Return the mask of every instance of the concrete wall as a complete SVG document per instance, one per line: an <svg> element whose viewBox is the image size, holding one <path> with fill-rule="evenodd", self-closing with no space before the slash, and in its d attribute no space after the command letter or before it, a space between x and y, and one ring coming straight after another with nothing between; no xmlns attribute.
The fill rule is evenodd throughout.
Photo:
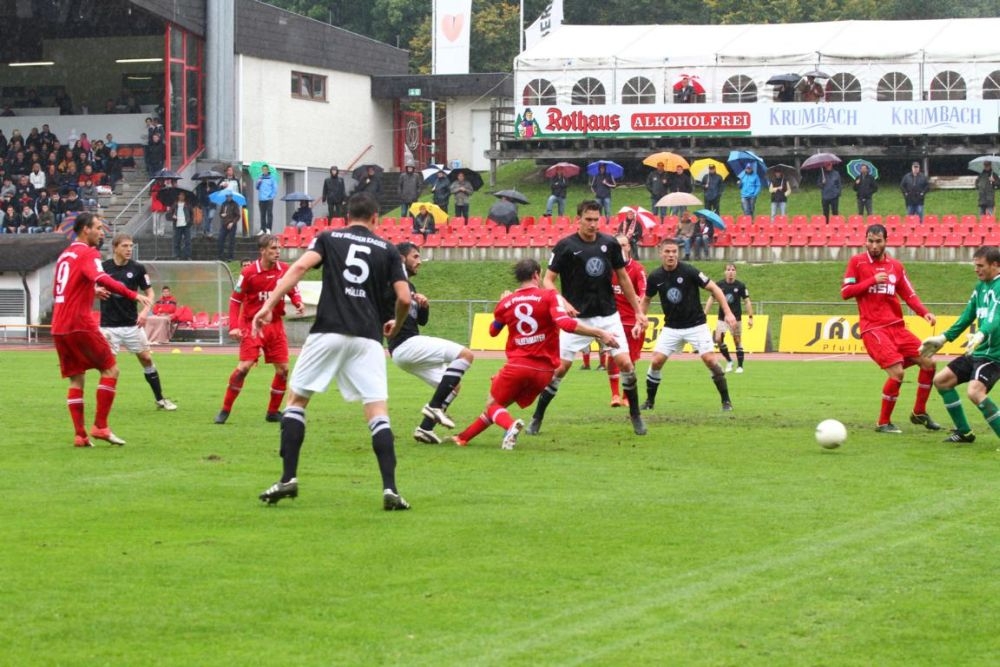
<svg viewBox="0 0 1000 667"><path fill-rule="evenodd" d="M489 126L490 109L492 98L456 98L447 100L447 142L449 162L460 159L462 166L482 171L489 169L489 162L482 153L488 149L490 143ZM483 120L484 113L486 121L484 125Z"/></svg>

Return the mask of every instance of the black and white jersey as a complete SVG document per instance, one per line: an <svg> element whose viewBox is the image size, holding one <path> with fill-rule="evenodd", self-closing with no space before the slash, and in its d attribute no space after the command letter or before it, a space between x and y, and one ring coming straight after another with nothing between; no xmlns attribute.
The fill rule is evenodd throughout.
<svg viewBox="0 0 1000 667"><path fill-rule="evenodd" d="M749 298L748 290L745 284L738 280L735 280L731 283L724 281L716 283L722 291L731 310L736 320L739 321L742 315L742 301ZM724 313L720 304L718 315L720 320L724 318Z"/></svg>
<svg viewBox="0 0 1000 667"><path fill-rule="evenodd" d="M690 264L680 262L674 270L668 271L661 266L650 273L647 280L646 295L651 298L658 295L665 318L665 326L676 329L686 329L706 323L706 318L702 305L700 289L705 288L711 281L709 277Z"/></svg>
<svg viewBox="0 0 1000 667"><path fill-rule="evenodd" d="M136 326L138 319L138 311L136 302L122 296L112 293L108 299L100 301L100 326L104 328ZM102 264L104 272L117 281L125 285L131 290L143 293L152 286L145 268L141 263L130 260L125 264L120 266L115 263L113 259L107 259Z"/></svg>
<svg viewBox="0 0 1000 667"><path fill-rule="evenodd" d="M575 233L560 240L554 248L548 264L549 269L559 274L561 293L566 300L579 311L578 317L582 318L611 315L617 312L616 303L611 279L615 270L626 265L619 243L611 236L599 232L594 242L587 242Z"/></svg>
<svg viewBox="0 0 1000 667"><path fill-rule="evenodd" d="M406 279L401 258L394 245L379 237L361 225L352 225L347 228L325 232L316 236L308 247L322 256L322 287L315 321L310 333L331 333L368 338L378 341L382 339L382 318L387 297L387 286Z"/></svg>
<svg viewBox="0 0 1000 667"><path fill-rule="evenodd" d="M388 349L390 353L407 340L421 334L418 327L426 325L429 319L429 308L419 306L413 297L416 293L416 289L412 282L407 281L411 297L411 303L407 317L398 335L388 341ZM395 317L394 309L396 296L394 291L390 286L386 302L389 311L384 315L384 319L388 320Z"/></svg>

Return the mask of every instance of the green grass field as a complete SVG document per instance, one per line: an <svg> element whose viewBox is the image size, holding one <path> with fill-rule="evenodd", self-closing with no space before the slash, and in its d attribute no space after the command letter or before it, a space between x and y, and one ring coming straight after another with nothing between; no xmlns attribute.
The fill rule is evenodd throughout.
<svg viewBox="0 0 1000 667"><path fill-rule="evenodd" d="M609 409L607 381L601 373L572 371L553 404L540 436L523 436L516 451L501 451L495 426L465 449L415 444L409 437L430 389L390 367L390 412L397 438L399 488L413 506L412 512L382 512L378 476L359 405L343 403L336 393L317 396L310 407L299 499L266 508L255 497L280 474L277 425L263 422L269 369L254 370L226 426L211 424L236 357L186 351L156 356L167 394L181 406L176 413L156 412L137 362L125 357L111 426L130 442L122 448L75 449L54 352L0 352L5 496L0 664L19 665L381 665L993 665L999 648L1000 584L988 573L1000 534L998 443L973 407L968 413L980 440L961 449L940 443L943 436L905 424L915 385L909 377L895 415L906 433L892 438L872 432L883 374L869 362L748 361L746 374L729 377L736 411L724 415L706 371L698 361L669 361L647 438L632 436L624 411ZM498 361L479 359L451 411L461 427L478 414ZM832 416L848 424L850 439L837 451L822 451L813 440L813 425ZM96 375L88 377L88 416L92 416ZM935 395L930 413L943 422L947 417Z"/></svg>

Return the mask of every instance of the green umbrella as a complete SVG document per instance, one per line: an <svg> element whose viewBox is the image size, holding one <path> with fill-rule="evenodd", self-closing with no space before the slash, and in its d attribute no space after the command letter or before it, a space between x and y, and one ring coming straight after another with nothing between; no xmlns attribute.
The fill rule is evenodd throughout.
<svg viewBox="0 0 1000 667"><path fill-rule="evenodd" d="M274 180L276 188L280 188L280 175L270 164L264 161L254 161L248 168L249 173L254 184L255 184L262 174L264 165L265 166L269 167L271 178Z"/></svg>

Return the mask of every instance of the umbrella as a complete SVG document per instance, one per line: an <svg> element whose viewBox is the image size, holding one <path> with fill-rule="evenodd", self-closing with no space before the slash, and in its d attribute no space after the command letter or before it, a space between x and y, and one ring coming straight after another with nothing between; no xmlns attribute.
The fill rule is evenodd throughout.
<svg viewBox="0 0 1000 667"><path fill-rule="evenodd" d="M803 73L803 77L823 78L828 79L831 77L828 74L816 69Z"/></svg>
<svg viewBox="0 0 1000 667"><path fill-rule="evenodd" d="M451 171L448 175L449 179L453 182L457 180L459 172L465 175L465 180L472 184L474 190L478 190L483 187L484 182L480 173L468 168L459 168Z"/></svg>
<svg viewBox="0 0 1000 667"><path fill-rule="evenodd" d="M567 178L571 178L576 176L580 173L581 169L578 165L566 162L560 162L548 167L545 171L545 175L547 178L551 178L555 176L557 170L562 170L563 175Z"/></svg>
<svg viewBox="0 0 1000 667"><path fill-rule="evenodd" d="M227 195L231 195L236 203L241 206L246 206L246 198L238 192L227 188L228 189L219 190L210 194L209 195L209 200L213 203L221 206L225 201Z"/></svg>
<svg viewBox="0 0 1000 667"><path fill-rule="evenodd" d="M987 156L982 156L975 158L968 163L968 168L977 173L982 173L984 169L984 164L991 163L994 171L1000 170L1000 156L994 155ZM849 163L848 168L850 174L850 165Z"/></svg>
<svg viewBox="0 0 1000 667"><path fill-rule="evenodd" d="M681 74L678 80L673 87L673 91L680 91L684 86L685 80L689 80L696 94L700 95L705 94L705 90L698 76L695 75Z"/></svg>
<svg viewBox="0 0 1000 667"><path fill-rule="evenodd" d="M224 174L221 173L214 170L207 170L205 171L197 172L190 178L193 180L220 180L224 178Z"/></svg>
<svg viewBox="0 0 1000 667"><path fill-rule="evenodd" d="M874 164L867 160L861 159L854 159L847 163L846 170L849 175L855 179L859 177L862 166L867 166L869 170L869 174L875 179L879 179L879 170ZM997 163L1000 164L1000 158L997 158Z"/></svg>
<svg viewBox="0 0 1000 667"><path fill-rule="evenodd" d="M839 157L831 153L822 152L809 156L802 164L800 169L811 169L822 168L828 165L834 165L839 164L843 161Z"/></svg>
<svg viewBox="0 0 1000 667"><path fill-rule="evenodd" d="M444 171L447 176L448 170L442 165L436 164L421 170L421 173L424 179L425 184L431 183L435 180L436 176L439 171Z"/></svg>
<svg viewBox="0 0 1000 667"><path fill-rule="evenodd" d="M280 184L280 178L277 172L265 161L255 161L248 167L248 171L254 183L260 178L263 172L263 167L267 166L269 170L276 187Z"/></svg>
<svg viewBox="0 0 1000 667"><path fill-rule="evenodd" d="M786 74L780 74L772 76L767 80L766 85L779 86L790 84L797 84L801 77L800 75L793 73L788 73Z"/></svg>
<svg viewBox="0 0 1000 667"><path fill-rule="evenodd" d="M644 165L656 168L659 163L663 163L665 171L674 172L678 165L688 170L690 166L686 159L681 156L671 152L659 152L647 156L643 161Z"/></svg>
<svg viewBox="0 0 1000 667"><path fill-rule="evenodd" d="M730 173L728 168L723 162L709 158L702 158L691 163L690 168L691 175L695 180L700 181L708 172L709 166L714 165L716 169L717 174L724 180L729 177Z"/></svg>
<svg viewBox="0 0 1000 667"><path fill-rule="evenodd" d="M767 170L767 177L769 181L774 181L774 172L779 169L781 170L784 176L793 188L798 188L801 181L801 175L797 169L793 166L785 164L777 164L770 166Z"/></svg>
<svg viewBox="0 0 1000 667"><path fill-rule="evenodd" d="M502 200L493 204L488 213L487 219L495 222L508 228L513 225L519 224L519 217L517 207L514 203Z"/></svg>
<svg viewBox="0 0 1000 667"><path fill-rule="evenodd" d="M505 198L516 203L525 204L529 204L529 202L524 194L516 190L503 190L492 193L493 195L499 198Z"/></svg>
<svg viewBox="0 0 1000 667"><path fill-rule="evenodd" d="M687 206L702 205L702 201L692 194L684 192L673 192L663 197L655 203L655 207L682 207Z"/></svg>
<svg viewBox="0 0 1000 667"><path fill-rule="evenodd" d="M640 220L646 229L652 229L656 227L659 222L659 218L654 213L647 210L642 207L624 206L619 211L620 216L628 212L633 212L636 218Z"/></svg>
<svg viewBox="0 0 1000 667"><path fill-rule="evenodd" d="M314 200L309 194L302 192L291 192L281 197L281 200L286 201L305 201L310 202Z"/></svg>
<svg viewBox="0 0 1000 667"><path fill-rule="evenodd" d="M719 214L708 209L700 209L694 212L694 215L702 217L710 221L714 227L720 230L725 230L726 226L725 223Z"/></svg>
<svg viewBox="0 0 1000 667"><path fill-rule="evenodd" d="M178 187L169 187L161 189L157 194L157 197L160 202L167 206L172 206L176 201L180 193L184 193L185 197L188 202L194 202L195 196L193 192L187 189Z"/></svg>
<svg viewBox="0 0 1000 667"><path fill-rule="evenodd" d="M410 205L409 212L414 216L418 215L421 209L424 208L432 215L436 225L441 225L446 223L448 219L448 213L435 204L428 202L415 202Z"/></svg>
<svg viewBox="0 0 1000 667"><path fill-rule="evenodd" d="M156 172L151 178L155 180L178 180L184 177L181 174L169 169L165 168Z"/></svg>
<svg viewBox="0 0 1000 667"><path fill-rule="evenodd" d="M735 150L731 151L727 159L727 163L736 175L743 172L748 164L752 164L755 168L757 174L763 182L767 180L767 169L764 160L751 151L739 151Z"/></svg>
<svg viewBox="0 0 1000 667"><path fill-rule="evenodd" d="M376 175L380 175L385 171L380 165L374 164L364 164L351 171L352 175L355 180L360 182L367 174L368 168L374 168Z"/></svg>
<svg viewBox="0 0 1000 667"><path fill-rule="evenodd" d="M598 160L587 165L587 173L591 176L597 176L599 165L605 165L606 171L612 178L617 179L621 178L624 174L624 170L622 166L614 162L606 160Z"/></svg>

